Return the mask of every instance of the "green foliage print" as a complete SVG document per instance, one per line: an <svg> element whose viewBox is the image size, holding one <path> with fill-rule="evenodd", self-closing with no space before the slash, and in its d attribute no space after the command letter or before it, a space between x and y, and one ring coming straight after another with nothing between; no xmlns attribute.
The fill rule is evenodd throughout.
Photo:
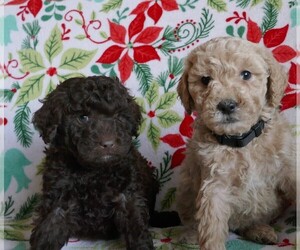
<svg viewBox="0 0 300 250"><path fill-rule="evenodd" d="M279 10L278 9L278 4L274 3L274 1L264 1L264 4L262 8L263 9L263 13L264 15L262 19L262 23L260 28L262 32L262 34L264 34L269 30L275 27L278 21ZM243 38L243 36L245 33L246 28L242 25L240 25L237 29L237 33L239 37ZM235 36L235 28L231 25L230 25L226 27L226 33L231 36Z"/></svg>
<svg viewBox="0 0 300 250"><path fill-rule="evenodd" d="M207 2L208 6L209 6L214 9L215 9L219 12L223 12L227 11L227 5L225 1L223 0L208 0Z"/></svg>
<svg viewBox="0 0 300 250"><path fill-rule="evenodd" d="M169 209L170 209L175 200L176 190L176 188L174 187L170 187L172 188L169 188L164 196L164 197L161 202L161 208L162 210Z"/></svg>
<svg viewBox="0 0 300 250"><path fill-rule="evenodd" d="M268 1L267 0L263 8L264 12L264 16L262 22L261 29L264 34L266 31L275 27L278 20L278 16L279 12L277 8L272 4Z"/></svg>
<svg viewBox="0 0 300 250"><path fill-rule="evenodd" d="M169 56L168 61L168 70L165 71L160 73L160 74L156 79L157 83L162 87L163 87L165 93L169 91L170 89L175 87L177 84L180 78L183 71L183 59L180 59L174 56Z"/></svg>
<svg viewBox="0 0 300 250"><path fill-rule="evenodd" d="M173 175L173 171L171 168L171 160L172 158L168 151L167 151L164 153L163 160L160 164L159 167L155 168L154 173L155 178L157 179L160 185L160 189L161 188L165 185L164 184L171 180L171 176ZM164 209L163 207L162 209Z"/></svg>
<svg viewBox="0 0 300 250"><path fill-rule="evenodd" d="M31 115L31 111L29 107L28 106L28 102L27 102L22 105L18 106L18 107L15 114L14 121L14 132L16 133L18 141L20 142L23 147L30 147L30 146L32 142L32 137L34 133L31 128L30 123L31 125L31 118L30 120Z"/></svg>
<svg viewBox="0 0 300 250"><path fill-rule="evenodd" d="M97 50L87 50L76 48L70 48L64 51L61 38L62 34L57 25L51 30L49 37L45 40L43 53L36 50L36 43L32 46L23 46L21 50L18 51L22 71L30 74L19 87L18 95L15 102L15 106L17 106L14 122L16 135L19 141L23 147L28 147L31 145L33 133L29 125L30 121L29 117L31 113L27 103L42 97L52 91L56 85L55 83L61 82L72 77L83 76L78 70L85 68L89 64L96 53ZM24 25L24 29L28 35L33 33L37 34L39 27L37 23ZM3 94L7 100L11 100L11 93L7 91L3 91ZM60 55L60 62L57 66L52 62ZM45 83L45 79L50 79L48 83Z"/></svg>
<svg viewBox="0 0 300 250"><path fill-rule="evenodd" d="M11 86L11 88L9 89L0 89L0 100L1 102L10 103L12 100L14 96L18 89L19 91L20 87L20 86L18 82L14 82Z"/></svg>
<svg viewBox="0 0 300 250"><path fill-rule="evenodd" d="M20 208L16 215L14 217L10 217L15 210L14 205L15 202L10 195L6 201L0 203L0 215L4 217L4 221L1 221L0 226L0 239L5 239L10 240L21 241L26 240L25 233L32 229L31 220L34 210L39 201L39 194L34 194L29 196L25 202Z"/></svg>
<svg viewBox="0 0 300 250"><path fill-rule="evenodd" d="M44 55L33 49L23 49L18 52L23 72L29 72L31 76L26 79L21 87L19 95L16 102L17 106L24 104L26 102L34 100L41 96L43 92L44 80L46 74L53 78L56 75L58 79L65 79L66 77L81 76L77 71L84 68L91 61L97 51L95 50L90 51L76 48L70 48L63 52L59 65L52 65L52 61L63 51L63 45L61 41L61 32L56 25L52 30L44 45ZM65 74L61 74L59 70L65 70L72 71L72 73ZM45 57L48 62L43 61ZM46 64L50 65L47 68Z"/></svg>
<svg viewBox="0 0 300 250"><path fill-rule="evenodd" d="M153 149L157 149L160 143L161 132L160 127L165 128L169 128L182 120L176 111L170 110L177 100L177 94L174 90L160 95L159 90L160 86L157 82L153 82L145 94L145 98L136 98L138 104L142 107L142 111L144 118L140 129L140 133L142 133L144 129L147 129L147 137L152 145ZM158 122L159 126L155 123Z"/></svg>
<svg viewBox="0 0 300 250"><path fill-rule="evenodd" d="M214 23L213 16L208 8L202 8L200 18L198 22L188 20L182 23L174 28L167 26L164 31L162 44L160 45L160 49L164 55L169 55L173 52L178 51L187 48L192 44L199 41L201 39L208 37L210 32L214 27Z"/></svg>
<svg viewBox="0 0 300 250"><path fill-rule="evenodd" d="M107 13L113 10L114 11L116 9L121 7L123 0L108 0L108 2L104 4L103 5L101 11Z"/></svg>
<svg viewBox="0 0 300 250"><path fill-rule="evenodd" d="M45 7L46 7L44 11L45 11L45 13L41 18L41 20L46 22L52 18L53 18L58 21L62 20L63 16L60 12L64 11L66 8L66 6L59 2L63 2L63 0L59 0L53 1L45 0L44 3Z"/></svg>
<svg viewBox="0 0 300 250"><path fill-rule="evenodd" d="M251 7L253 7L264 2L268 3L272 5L278 10L280 10L282 6L282 0L269 0L265 1L261 0L235 0L236 3L236 7L244 8L244 9L250 6ZM223 12L227 11L227 2L224 0L207 0L207 5L216 10L219 12ZM234 0L230 0L233 1L235 1Z"/></svg>
<svg viewBox="0 0 300 250"><path fill-rule="evenodd" d="M36 49L39 40L38 39L38 35L40 31L41 28L38 21L36 20L31 23L26 23L22 25L23 30L24 30L27 35L22 44L22 49Z"/></svg>

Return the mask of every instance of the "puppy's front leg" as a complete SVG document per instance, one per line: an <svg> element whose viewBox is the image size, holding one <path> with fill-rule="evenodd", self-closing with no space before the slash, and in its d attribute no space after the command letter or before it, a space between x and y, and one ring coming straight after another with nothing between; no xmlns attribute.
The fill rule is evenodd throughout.
<svg viewBox="0 0 300 250"><path fill-rule="evenodd" d="M118 208L116 212L116 218L115 216L116 224L122 234L124 234L126 242L126 248L129 250L150 250L154 249L151 235L148 229L149 215L148 209L143 198L139 197L136 197L129 200L124 201L123 206Z"/></svg>
<svg viewBox="0 0 300 250"><path fill-rule="evenodd" d="M225 250L225 243L229 230L228 223L230 216L230 195L228 190L224 184L208 181L204 183L203 187L200 191L197 198L196 203L198 210L196 213L196 218L199 222L198 228L199 238L199 243L201 250Z"/></svg>
<svg viewBox="0 0 300 250"><path fill-rule="evenodd" d="M45 218L39 217L35 227L32 232L30 239L31 250L58 250L62 248L68 240L70 235L70 227L67 226L66 219L66 212L61 208L57 207L50 212Z"/></svg>

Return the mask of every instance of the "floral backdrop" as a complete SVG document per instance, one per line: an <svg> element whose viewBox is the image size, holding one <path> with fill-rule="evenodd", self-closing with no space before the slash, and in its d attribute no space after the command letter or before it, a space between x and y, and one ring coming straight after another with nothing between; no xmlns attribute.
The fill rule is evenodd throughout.
<svg viewBox="0 0 300 250"><path fill-rule="evenodd" d="M297 16L300 6L297 0L142 0L135 1L125 0L0 0L1 7L4 7L4 16L0 17L1 30L0 35L0 43L4 49L3 60L0 66L0 76L4 83L0 90L0 104L3 111L0 118L0 125L4 132L4 150L1 154L0 176L4 181L0 185L0 192L5 195L0 204L1 223L0 238L5 240L4 249L27 249L30 225L33 209L39 198L44 145L31 123L32 114L41 106L40 100L61 82L70 77L96 75L117 76L136 98L143 111L143 121L140 131L140 135L135 142L142 154L147 158L162 186L156 206L158 210L175 209L176 180L181 163L184 158L185 144L192 134L191 124L195 118L186 114L177 96L176 87L181 75L185 56L195 47L216 36L235 36L260 44L271 51L278 62L284 66L289 76L289 83L282 101L282 111L290 122L293 135L299 136L300 128L295 119L300 88L296 73L300 68L296 40L296 30L300 20ZM227 249L271 249L275 248L296 249L295 235L296 227L295 208L291 207L274 225L280 235L277 246L264 246L244 241L231 233L227 243ZM177 241L183 228L178 227L160 230L151 228L156 249L197 249L197 247L183 244ZM99 249L122 249L123 245L122 241L103 242L85 242L72 238L66 249L94 248Z"/></svg>

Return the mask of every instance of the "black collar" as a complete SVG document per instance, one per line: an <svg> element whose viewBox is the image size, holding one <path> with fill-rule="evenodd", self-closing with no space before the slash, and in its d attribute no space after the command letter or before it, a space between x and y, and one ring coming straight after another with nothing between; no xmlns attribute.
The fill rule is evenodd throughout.
<svg viewBox="0 0 300 250"><path fill-rule="evenodd" d="M218 142L222 145L226 145L232 147L238 147L238 148L246 146L249 143L256 137L257 137L261 134L263 129L264 129L264 124L265 124L263 120L259 120L256 124L251 127L250 131L247 132L239 136L215 135L215 136Z"/></svg>

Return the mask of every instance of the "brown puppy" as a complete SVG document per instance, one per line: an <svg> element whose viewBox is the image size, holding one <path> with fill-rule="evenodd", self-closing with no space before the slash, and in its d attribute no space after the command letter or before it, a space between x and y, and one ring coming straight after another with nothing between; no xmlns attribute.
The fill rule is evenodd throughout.
<svg viewBox="0 0 300 250"><path fill-rule="evenodd" d="M287 85L287 76L281 67L275 60L270 52L256 44L237 38L216 38L194 49L186 59L185 70L178 88L178 93L187 112L197 112L197 117L194 123L194 134L187 146L187 155L183 163L177 197L178 208L182 222L196 232L195 238L199 243L201 250L208 249L214 250L225 249L225 243L229 229L238 232L246 238L261 243L276 244L277 236L273 228L269 225L270 221L279 214L286 200L294 200L296 195L296 160L294 147L288 124L279 112L280 101Z"/></svg>

